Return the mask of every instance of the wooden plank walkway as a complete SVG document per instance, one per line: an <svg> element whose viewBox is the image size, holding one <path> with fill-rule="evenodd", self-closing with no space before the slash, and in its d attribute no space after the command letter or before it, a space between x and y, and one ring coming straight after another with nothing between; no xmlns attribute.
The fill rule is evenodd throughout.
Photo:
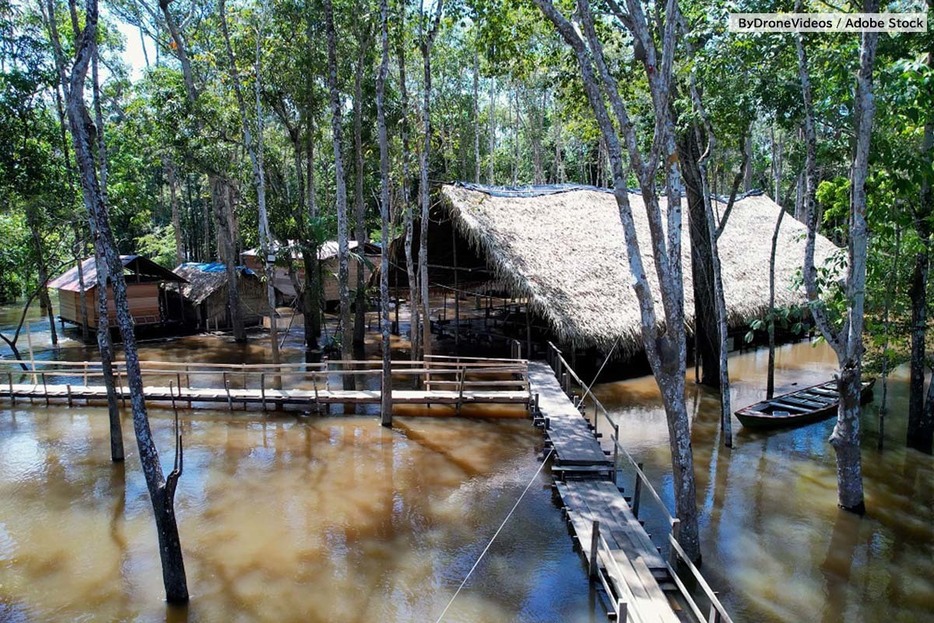
<svg viewBox="0 0 934 623"><path fill-rule="evenodd" d="M314 363L252 364L185 363L142 361L141 368L146 401L169 402L174 398L177 405L195 408L213 403L226 403L229 409L253 404L281 408L287 405L310 406L381 404L381 362L365 360ZM460 413L460 406L476 404L530 405L527 361L519 359L492 359L437 356L421 361L398 360L392 362L391 376L403 387L392 392L393 405L454 405ZM23 361L1 360L0 365L0 399L19 399L74 402L107 400L100 362ZM114 365L117 398L129 398L125 361ZM352 378L359 389L345 390L343 381Z"/></svg>
<svg viewBox="0 0 934 623"><path fill-rule="evenodd" d="M529 364L529 384L532 395L537 396L538 406L547 423L545 433L553 447L556 455L555 462L558 466L574 466L578 472L595 472L608 475L612 468L612 462L603 451L588 422L574 406L562 389L550 367L546 363L532 360Z"/></svg>
<svg viewBox="0 0 934 623"><path fill-rule="evenodd" d="M615 464L604 451L590 424L566 395L550 366L543 362L529 362L529 386L545 425L545 433L555 453L553 471L562 505L585 560L589 562L592 578L599 579L614 605L613 615L624 621L663 623L676 623L687 620L668 594L676 595L679 588L673 583L670 568L633 512L615 483Z"/></svg>
<svg viewBox="0 0 934 623"><path fill-rule="evenodd" d="M177 403L212 403L257 404L264 403L298 405L331 404L381 404L381 390L295 389L282 390L272 389L259 390L231 388L228 393L225 389L206 388L155 386L144 386L144 393L147 401L172 401L173 394ZM451 390L393 390L392 395L394 404L528 404L529 396L528 391L482 391L466 390L462 392ZM12 395L15 399L106 400L106 388L101 385L69 385L13 384L0 387L0 398L8 398ZM128 387L117 388L118 397L129 398Z"/></svg>

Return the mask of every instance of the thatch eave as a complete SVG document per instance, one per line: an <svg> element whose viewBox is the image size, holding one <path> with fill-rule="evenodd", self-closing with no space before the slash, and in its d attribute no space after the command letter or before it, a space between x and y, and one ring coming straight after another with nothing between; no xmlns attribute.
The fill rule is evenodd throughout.
<svg viewBox="0 0 934 623"><path fill-rule="evenodd" d="M496 278L507 286L515 296L528 298L532 309L547 321L561 342L580 347L594 346L606 352L616 345L620 353L629 354L642 350L641 314L634 294L616 202L612 194L593 189L580 188L539 196L496 196L475 188L446 185L441 189L441 204L458 231L487 262ZM739 327L768 311L768 253L779 207L762 194L738 199L720 242L729 326ZM776 267L776 306L805 305L803 292L793 286L803 258L804 226L789 217L782 224ZM641 196L635 193L630 196L646 271L656 293L654 262L649 250L649 234ZM690 267L690 245L685 227L683 246L686 325L693 327L693 284ZM821 263L838 249L823 237L817 239L816 262ZM656 298L656 310L661 317L661 302Z"/></svg>

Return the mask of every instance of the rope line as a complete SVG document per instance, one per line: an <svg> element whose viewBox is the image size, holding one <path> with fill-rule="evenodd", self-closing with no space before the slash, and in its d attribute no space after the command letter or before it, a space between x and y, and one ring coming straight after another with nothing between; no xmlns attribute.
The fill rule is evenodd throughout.
<svg viewBox="0 0 934 623"><path fill-rule="evenodd" d="M544 467L554 450L553 447L543 459L541 464L511 509L473 565L465 577L436 621L436 623L440 623L451 606L469 579L491 547L496 539L499 535Z"/></svg>
<svg viewBox="0 0 934 623"><path fill-rule="evenodd" d="M612 354L619 343L620 336L618 336L613 346L607 354L605 359L603 363L592 381L589 387L586 387L586 390L580 401L582 403L591 392L592 387L596 384L598 379L604 368L608 362Z"/></svg>

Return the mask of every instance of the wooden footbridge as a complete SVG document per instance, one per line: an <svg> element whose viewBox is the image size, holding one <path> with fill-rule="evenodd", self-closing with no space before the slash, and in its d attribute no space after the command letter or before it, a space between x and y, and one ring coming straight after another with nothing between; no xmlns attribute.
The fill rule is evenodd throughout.
<svg viewBox="0 0 934 623"><path fill-rule="evenodd" d="M146 402L173 402L183 408L211 407L217 403L226 404L230 410L255 406L280 409L287 405L324 411L332 405L380 404L381 361L336 361L317 363L257 364L227 364L142 361L141 368ZM519 405L526 408L530 398L527 361L515 359L489 359L433 356L422 361L394 360L392 366L394 404L451 405L458 414L462 406L477 404ZM57 402L75 403L107 400L101 362L81 362L1 360L0 365L0 399ZM115 388L119 399L129 398L125 361L114 363ZM346 380L352 380L351 389L345 389Z"/></svg>
<svg viewBox="0 0 934 623"><path fill-rule="evenodd" d="M600 583L611 603L609 616L618 621L673 623L682 621L731 622L730 618L712 590L677 542L679 521L672 517L641 469L619 442L619 428L596 397L588 395L587 387L564 359L560 350L549 343L548 362L530 362L529 367L530 390L533 396L533 418L543 429L555 457L552 469L556 482L555 486L572 533L588 566L592 581ZM639 519L641 496L648 494L666 521L668 528L661 543L654 542ZM617 484L623 471L631 471L635 478L632 496L627 498ZM605 432L599 432L602 419Z"/></svg>
<svg viewBox="0 0 934 623"><path fill-rule="evenodd" d="M619 427L570 366L551 343L547 363L523 360L516 344L511 359L433 356L421 361L393 360L393 404L450 405L457 414L465 404L517 405L530 410L534 422L545 430L546 446L552 450L555 486L570 529L588 566L592 581L600 584L609 600L609 617L619 621L670 623L686 621L732 622L717 597L677 543L678 520L672 517L638 465L620 444ZM332 361L319 363L257 364L227 364L142 361L141 366L146 400L191 408L215 408L219 402L231 410L252 407L281 409L287 405L327 412L332 404L380 404L381 361ZM25 360L0 360L0 400L75 404L106 401L101 363ZM641 496L648 495L668 524L661 543L654 542L639 519ZM117 397L127 401L126 362L116 362L113 367ZM624 471L634 473L633 496L625 498L618 484ZM351 377L354 389L343 388Z"/></svg>

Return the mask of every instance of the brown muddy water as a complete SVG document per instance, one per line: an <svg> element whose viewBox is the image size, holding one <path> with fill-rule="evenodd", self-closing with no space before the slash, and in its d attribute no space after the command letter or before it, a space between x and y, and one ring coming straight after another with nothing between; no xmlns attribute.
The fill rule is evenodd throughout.
<svg viewBox="0 0 934 623"><path fill-rule="evenodd" d="M704 572L736 621L905 622L934 621L934 458L905 449L905 422L908 397L907 370L900 367L890 378L883 450L878 452L880 387L877 382L876 401L863 411L863 474L868 515L861 519L837 510L834 453L827 440L833 428L833 420L787 431L747 432L734 417L734 448L719 447L719 402L715 392L688 383L687 404L693 415L692 443L694 451ZM650 377L600 385L595 392L620 425L623 442L672 508L670 463L665 419L655 381ZM799 343L781 347L777 353L776 392L787 391L829 379L835 368L836 357L826 344ZM763 399L768 354L765 350L735 355L730 360L734 410ZM661 533L659 516L643 501L649 532ZM623 476L620 484L631 485L631 477Z"/></svg>
<svg viewBox="0 0 934 623"><path fill-rule="evenodd" d="M525 420L397 418L392 432L381 428L373 417L313 417L200 411L184 416L185 470L178 491L178 513L193 602L183 610L165 608L151 510L127 419L125 426L128 454L125 470L108 462L106 411L97 407L1 405L0 411L0 621L123 620L156 621L435 621L529 480L533 486L444 619L448 621L605 621L550 492L547 472L535 477L542 438ZM837 511L830 421L788 431L749 433L734 419L734 449L719 448L717 394L689 383L705 574L736 621L934 621L934 459L904 448L907 370L892 374L883 451L878 452L878 400L865 410L863 464L869 516L860 519ZM671 508L671 479L665 420L653 379L642 378L597 386L596 393L619 423L626 447L640 461ZM148 341L140 349L144 359L263 362L265 350L258 339L244 348L214 337L195 336L172 342ZM830 348L801 343L779 349L777 383L779 391L816 383L832 375L836 363ZM760 400L765 391L765 351L731 356L734 409ZM48 350L48 333L37 319L32 330L38 358L81 359L94 355L70 341L58 352ZM172 422L166 409L150 413L165 465L171 462ZM658 514L643 497L642 516L650 532L663 535ZM631 474L624 472L620 483L631 493ZM10 318L0 308L0 327L9 327Z"/></svg>

